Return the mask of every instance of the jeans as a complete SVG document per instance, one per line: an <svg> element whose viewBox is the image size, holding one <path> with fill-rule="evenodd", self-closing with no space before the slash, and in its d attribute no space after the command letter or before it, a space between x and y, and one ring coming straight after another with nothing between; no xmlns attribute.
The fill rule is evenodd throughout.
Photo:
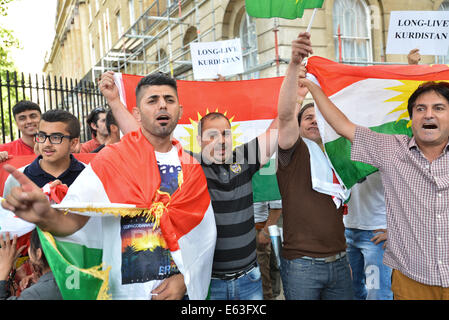
<svg viewBox="0 0 449 320"><path fill-rule="evenodd" d="M222 280L214 278L211 279L210 290L210 300L263 300L262 280L259 267L258 266L252 270L252 271L237 279L231 280Z"/></svg>
<svg viewBox="0 0 449 320"><path fill-rule="evenodd" d="M376 234L372 231L346 228L345 234L347 242L347 253L352 271L353 278L354 298L360 300L392 300L393 296L391 289L391 279L392 269L383 264L383 259L384 249L382 248L384 241L376 245L370 239Z"/></svg>
<svg viewBox="0 0 449 320"><path fill-rule="evenodd" d="M284 292L286 300L353 300L353 292L349 265L346 256L336 261L328 263L317 261L306 260L301 258L290 260L281 257L281 275Z"/></svg>

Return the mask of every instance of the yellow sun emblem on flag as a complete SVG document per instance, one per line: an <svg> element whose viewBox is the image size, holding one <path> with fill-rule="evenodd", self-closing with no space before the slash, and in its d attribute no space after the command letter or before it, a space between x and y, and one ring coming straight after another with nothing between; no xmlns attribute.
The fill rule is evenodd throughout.
<svg viewBox="0 0 449 320"><path fill-rule="evenodd" d="M183 136L179 138L184 141L182 142L183 148L190 151L194 153L198 153L202 150L197 140L198 130L198 124L202 117L210 113L209 109L206 109L205 115L201 115L198 111L197 116L197 120L189 118L190 123L192 127L185 126L184 128L187 132L189 136ZM233 124L233 120L235 116L229 118L226 111L222 113L229 119L229 121L231 124L233 148L241 144L237 139L244 134L236 132L236 131L240 124ZM217 108L214 112L219 112Z"/></svg>
<svg viewBox="0 0 449 320"><path fill-rule="evenodd" d="M400 121L402 119L409 118L408 110L407 109L408 103L408 99L419 86L428 81L406 80L399 80L402 84L402 85L386 88L387 90L391 90L396 91L401 93L396 96L385 101L386 102L402 102L400 105L387 114L391 114L397 112L403 112L399 116L396 122ZM407 128L411 126L411 118L407 124ZM440 81L434 81L437 82L446 81L442 80Z"/></svg>

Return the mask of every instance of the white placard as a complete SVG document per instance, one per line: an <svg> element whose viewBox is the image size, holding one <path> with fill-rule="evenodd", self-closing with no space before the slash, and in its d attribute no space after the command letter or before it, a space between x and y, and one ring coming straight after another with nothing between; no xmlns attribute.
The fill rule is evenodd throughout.
<svg viewBox="0 0 449 320"><path fill-rule="evenodd" d="M204 79L213 79L218 77L218 74L225 76L238 74L243 72L243 63L240 39L236 39L213 42L207 42L191 43L190 46L193 71L195 80Z"/></svg>
<svg viewBox="0 0 449 320"><path fill-rule="evenodd" d="M390 17L390 23L388 35L387 49L386 54L408 54L413 49L418 48L421 55L447 55L449 48L449 11L392 11Z"/></svg>

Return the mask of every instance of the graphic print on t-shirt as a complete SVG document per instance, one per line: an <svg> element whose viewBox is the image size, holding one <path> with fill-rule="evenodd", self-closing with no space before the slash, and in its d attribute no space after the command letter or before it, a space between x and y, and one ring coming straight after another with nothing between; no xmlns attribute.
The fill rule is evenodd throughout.
<svg viewBox="0 0 449 320"><path fill-rule="evenodd" d="M161 232L160 228L154 228L154 223L151 221L146 221L148 217L138 217L132 218L121 218L122 258L122 284L141 283L153 280L162 280L179 271L171 256ZM169 193L171 195L178 189L178 177L181 172L181 167L176 148L172 148L172 152L164 153L155 152L161 177L160 191Z"/></svg>

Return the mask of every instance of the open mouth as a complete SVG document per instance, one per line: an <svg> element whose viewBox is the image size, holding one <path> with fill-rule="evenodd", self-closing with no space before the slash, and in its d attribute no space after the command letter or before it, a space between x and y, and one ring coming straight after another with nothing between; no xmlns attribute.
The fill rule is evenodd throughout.
<svg viewBox="0 0 449 320"><path fill-rule="evenodd" d="M428 130L436 129L438 128L437 125L433 124L423 124L422 128Z"/></svg>
<svg viewBox="0 0 449 320"><path fill-rule="evenodd" d="M170 120L170 116L166 115L161 115L156 118L156 119L162 126L166 126L169 122Z"/></svg>

